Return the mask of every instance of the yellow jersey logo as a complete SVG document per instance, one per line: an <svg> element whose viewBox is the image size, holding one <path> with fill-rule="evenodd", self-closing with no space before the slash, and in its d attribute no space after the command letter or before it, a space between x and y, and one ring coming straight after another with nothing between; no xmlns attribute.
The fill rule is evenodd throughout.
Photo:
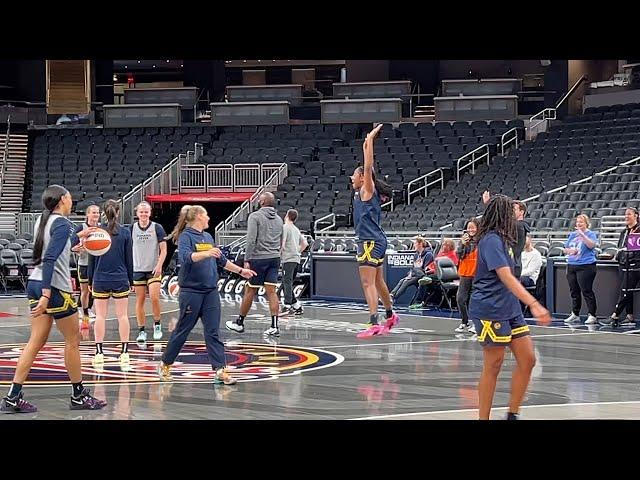
<svg viewBox="0 0 640 480"><path fill-rule="evenodd" d="M197 243L196 242L195 247L196 252L208 251L214 248L214 247L212 244L208 243Z"/></svg>

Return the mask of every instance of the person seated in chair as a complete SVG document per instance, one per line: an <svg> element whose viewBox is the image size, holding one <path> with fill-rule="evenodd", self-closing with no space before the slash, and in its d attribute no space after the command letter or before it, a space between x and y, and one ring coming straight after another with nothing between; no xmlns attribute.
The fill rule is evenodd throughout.
<svg viewBox="0 0 640 480"><path fill-rule="evenodd" d="M426 305L428 301L437 290L434 290L429 286L437 280L435 259L446 257L450 258L455 265L458 266L458 258L455 249L455 243L452 239L446 238L443 239L441 247L433 262L428 265L425 271L425 275L418 281L419 286L419 290L416 296L416 301L408 308L422 308Z"/></svg>
<svg viewBox="0 0 640 480"><path fill-rule="evenodd" d="M425 274L425 270L428 265L432 264L433 260L433 252L426 239L420 236L413 237L413 246L415 251L413 267L409 271L406 276L399 281L390 293L392 300L394 300L402 296L406 289L412 286L417 286L419 281Z"/></svg>
<svg viewBox="0 0 640 480"><path fill-rule="evenodd" d="M531 236L527 235L526 237L525 246L521 256L521 263L522 267L520 281L525 288L534 287L537 282L543 262L541 253L533 247Z"/></svg>

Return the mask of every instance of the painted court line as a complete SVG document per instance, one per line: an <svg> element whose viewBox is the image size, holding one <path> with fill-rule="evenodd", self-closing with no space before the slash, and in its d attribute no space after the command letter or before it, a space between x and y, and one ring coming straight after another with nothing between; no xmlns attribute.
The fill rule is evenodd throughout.
<svg viewBox="0 0 640 480"><path fill-rule="evenodd" d="M438 414L454 413L477 412L477 408L472 409L457 409L433 411L383 415L364 417L353 418L349 420L368 420L392 418L435 415ZM608 405L640 404L640 401L618 401L616 402L596 402L576 403L554 404L546 404L538 405L522 406L520 410L527 410L529 409L555 407L561 408L566 407L585 406ZM506 411L508 406L496 407L492 408L492 412L498 410Z"/></svg>

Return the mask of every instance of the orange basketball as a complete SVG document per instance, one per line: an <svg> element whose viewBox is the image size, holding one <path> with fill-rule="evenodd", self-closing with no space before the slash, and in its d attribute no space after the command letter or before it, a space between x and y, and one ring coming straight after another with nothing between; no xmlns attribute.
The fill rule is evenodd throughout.
<svg viewBox="0 0 640 480"><path fill-rule="evenodd" d="M84 246L88 253L95 256L101 256L105 254L110 248L111 244L111 239L109 234L103 229L98 228L97 230L92 233L86 238L84 242Z"/></svg>

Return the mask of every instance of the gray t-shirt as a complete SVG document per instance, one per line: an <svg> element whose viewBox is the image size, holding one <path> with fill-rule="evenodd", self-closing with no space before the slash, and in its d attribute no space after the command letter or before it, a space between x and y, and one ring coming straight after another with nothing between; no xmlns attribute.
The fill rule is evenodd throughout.
<svg viewBox="0 0 640 480"><path fill-rule="evenodd" d="M136 221L131 228L133 251L133 272L152 272L158 262L159 254L159 244L164 241L166 234L162 226L155 222L151 221L145 230Z"/></svg>
<svg viewBox="0 0 640 480"><path fill-rule="evenodd" d="M301 233L297 227L293 224L285 223L283 227L283 239L284 247L282 252L281 261L283 263L294 262L299 263L301 259L300 250L299 251L301 240Z"/></svg>
<svg viewBox="0 0 640 480"><path fill-rule="evenodd" d="M74 232L75 228L73 224L66 218L58 214L51 214L49 217L44 229L44 240L42 252L42 262L35 267L29 278L31 280L43 281L44 269L44 262L53 263L52 275L50 281L50 286L55 288L61 291L69 293L73 291L71 283L70 263L71 249L71 236ZM40 216L36 222L34 230L34 240L37 234L42 217ZM43 288L48 288L48 286L43 286Z"/></svg>

